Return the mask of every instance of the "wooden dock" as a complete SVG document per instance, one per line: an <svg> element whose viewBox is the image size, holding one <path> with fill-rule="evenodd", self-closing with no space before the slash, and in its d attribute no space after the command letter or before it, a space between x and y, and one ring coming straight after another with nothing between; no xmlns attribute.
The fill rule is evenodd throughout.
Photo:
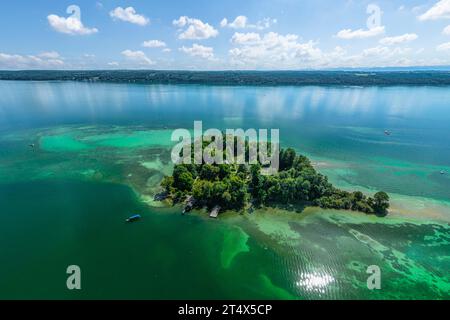
<svg viewBox="0 0 450 320"><path fill-rule="evenodd" d="M215 206L211 212L210 211L209 217L212 218L217 218L221 208L220 206Z"/></svg>

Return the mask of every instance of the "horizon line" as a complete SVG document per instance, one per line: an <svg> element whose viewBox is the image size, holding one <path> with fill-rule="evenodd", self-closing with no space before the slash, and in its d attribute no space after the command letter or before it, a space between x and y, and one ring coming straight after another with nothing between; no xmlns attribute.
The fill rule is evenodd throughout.
<svg viewBox="0 0 450 320"><path fill-rule="evenodd" d="M419 66L397 67L351 67L337 68L315 69L217 69L205 70L183 69L138 69L134 68L126 69L128 68L120 69L101 69L103 68L95 69L0 69L0 72L72 72L115 71L128 71L151 72L199 72L197 73L206 72L341 72L364 71L392 71L396 70L409 71L450 71L450 65L443 65L441 66Z"/></svg>

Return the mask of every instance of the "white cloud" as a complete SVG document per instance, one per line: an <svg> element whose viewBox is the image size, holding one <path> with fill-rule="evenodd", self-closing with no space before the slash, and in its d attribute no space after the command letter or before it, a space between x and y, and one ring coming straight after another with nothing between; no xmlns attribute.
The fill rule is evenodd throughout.
<svg viewBox="0 0 450 320"><path fill-rule="evenodd" d="M439 19L450 18L450 0L441 0L436 3L436 4L423 14L418 17L418 19L422 21L431 20L435 20Z"/></svg>
<svg viewBox="0 0 450 320"><path fill-rule="evenodd" d="M143 26L147 25L150 21L149 19L142 15L136 13L136 11L133 7L121 8L123 7L118 7L116 8L110 12L110 16L114 19L120 20L138 25Z"/></svg>
<svg viewBox="0 0 450 320"><path fill-rule="evenodd" d="M444 29L442 33L445 35L449 35L450 37L450 25L449 25L445 28Z"/></svg>
<svg viewBox="0 0 450 320"><path fill-rule="evenodd" d="M42 69L47 68L51 69L60 68L64 66L64 61L57 52L46 52L39 55L24 55L12 54L0 53L0 68L11 69Z"/></svg>
<svg viewBox="0 0 450 320"><path fill-rule="evenodd" d="M147 40L149 41L144 41L142 44L143 47L152 48L165 48L167 46L165 42L158 40Z"/></svg>
<svg viewBox="0 0 450 320"><path fill-rule="evenodd" d="M247 25L248 18L245 16L239 16L235 18L235 19L232 23L228 24L228 27L233 28L239 29L240 28L245 28Z"/></svg>
<svg viewBox="0 0 450 320"><path fill-rule="evenodd" d="M228 24L228 20L225 18L223 18L220 24L221 27L226 27Z"/></svg>
<svg viewBox="0 0 450 320"><path fill-rule="evenodd" d="M292 34L282 35L272 32L266 34L250 33L240 33L236 32L233 36L230 41L234 46L229 52L230 62L230 66L235 66L241 69L282 69L286 70L299 69L310 69L353 67L375 67L398 66L425 65L432 62L423 61L416 56L421 53L410 48L381 45L362 50L356 53L349 53L346 48L338 46L331 50L326 52L321 50L316 42L312 41L301 41L298 35Z"/></svg>
<svg viewBox="0 0 450 320"><path fill-rule="evenodd" d="M211 47L207 47L197 44L193 44L193 46L191 47L187 47L183 46L183 47L179 49L180 51L190 55L194 57L199 57L204 59L213 60L214 58L214 49Z"/></svg>
<svg viewBox="0 0 450 320"><path fill-rule="evenodd" d="M236 44L244 44L255 43L261 40L260 35L257 33L240 33L236 32L232 37L231 39L231 43Z"/></svg>
<svg viewBox="0 0 450 320"><path fill-rule="evenodd" d="M250 24L248 23L248 19L246 16L240 15L242 16L237 16L233 22L229 23L227 19L225 18L220 22L221 27L227 27L235 29L239 29L250 28L261 30L268 28L272 25L278 22L277 21L276 19L266 18L262 19L264 20L259 21L255 24Z"/></svg>
<svg viewBox="0 0 450 320"><path fill-rule="evenodd" d="M51 51L47 52L44 52L40 54L39 53L39 57L46 59L60 59L61 57L59 53L55 51Z"/></svg>
<svg viewBox="0 0 450 320"><path fill-rule="evenodd" d="M389 54L391 54L391 50L389 47L381 46L376 46L378 47L374 47L363 50L362 55L363 56L367 57L374 56L386 56Z"/></svg>
<svg viewBox="0 0 450 320"><path fill-rule="evenodd" d="M412 34L408 33L403 35L392 37L386 37L380 40L380 44L385 45L396 45L398 44L410 42L416 40L418 37L418 35L413 33Z"/></svg>
<svg viewBox="0 0 450 320"><path fill-rule="evenodd" d="M413 65L414 63L412 59L411 54L415 54L411 48L390 47L382 46L378 46L363 50L360 54L345 57L341 60L336 62L339 64L343 64L347 66L356 67L377 67L398 66L402 66Z"/></svg>
<svg viewBox="0 0 450 320"><path fill-rule="evenodd" d="M446 51L450 50L450 42L446 42L448 43L443 43L437 46L436 49L438 51Z"/></svg>
<svg viewBox="0 0 450 320"><path fill-rule="evenodd" d="M113 67L115 67L119 66L119 63L118 62L110 62L106 65Z"/></svg>
<svg viewBox="0 0 450 320"><path fill-rule="evenodd" d="M274 24L275 24L279 21L276 19L266 18L261 21L258 21L256 25L256 29L262 30L270 27Z"/></svg>
<svg viewBox="0 0 450 320"><path fill-rule="evenodd" d="M384 26L380 26L374 28L365 30L363 29L354 30L350 29L346 29L339 31L337 35L335 35L339 38L348 40L353 39L363 39L377 36L385 33L385 28Z"/></svg>
<svg viewBox="0 0 450 320"><path fill-rule="evenodd" d="M84 26L81 20L80 8L77 6L69 6L66 13L73 14L67 18L58 16L54 14L48 15L47 19L50 25L55 31L66 34L75 35L88 35L93 34L98 32L98 29L94 28L88 28Z"/></svg>
<svg viewBox="0 0 450 320"><path fill-rule="evenodd" d="M132 62L136 63L140 65L152 65L155 63L150 59L148 58L144 52L140 51L124 50L121 54L128 60Z"/></svg>
<svg viewBox="0 0 450 320"><path fill-rule="evenodd" d="M167 53L168 53L172 51L170 48L165 48L161 51Z"/></svg>
<svg viewBox="0 0 450 320"><path fill-rule="evenodd" d="M262 36L256 33L235 33L230 41L237 46L229 51L232 64L247 68L259 67L260 68L276 68L305 67L310 66L318 62L322 57L322 53L320 49L316 47L316 43L311 41L304 43L298 42L298 36L293 34L282 35L273 32L269 32Z"/></svg>
<svg viewBox="0 0 450 320"><path fill-rule="evenodd" d="M216 29L207 23L205 23L198 19L192 18L185 16L181 16L178 20L174 20L173 23L176 27L183 28L188 27L180 33L178 38L181 39L199 40L211 38L215 37L220 33Z"/></svg>

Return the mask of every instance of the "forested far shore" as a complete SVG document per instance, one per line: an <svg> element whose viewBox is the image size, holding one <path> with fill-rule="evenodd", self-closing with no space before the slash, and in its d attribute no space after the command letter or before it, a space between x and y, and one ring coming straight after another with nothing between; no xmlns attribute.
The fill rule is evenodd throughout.
<svg viewBox="0 0 450 320"><path fill-rule="evenodd" d="M68 81L116 83L159 84L187 84L237 86L243 85L262 86L303 86L307 85L328 86L450 86L450 71L443 70L439 71L420 70L416 71L372 71L368 70L342 71L165 71L143 70L97 70L79 71L47 70L30 70L28 71L0 71L0 80L33 81Z"/></svg>

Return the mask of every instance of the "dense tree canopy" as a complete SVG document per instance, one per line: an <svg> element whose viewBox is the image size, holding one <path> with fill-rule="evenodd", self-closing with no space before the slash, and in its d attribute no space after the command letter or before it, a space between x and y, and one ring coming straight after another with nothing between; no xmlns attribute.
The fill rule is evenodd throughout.
<svg viewBox="0 0 450 320"><path fill-rule="evenodd" d="M174 167L173 175L164 179L162 185L175 201L180 201L190 194L195 200L195 206L211 208L218 205L224 210L241 210L251 205L255 207L294 204L312 205L332 209L343 209L363 212L369 214L386 215L389 207L389 196L384 192L377 192L372 199L361 192L349 192L337 189L328 181L327 177L317 172L307 157L296 154L295 149L280 150L280 166L278 174L264 175L261 164L248 165L226 164L202 164L198 165L190 164L181 164Z"/></svg>

